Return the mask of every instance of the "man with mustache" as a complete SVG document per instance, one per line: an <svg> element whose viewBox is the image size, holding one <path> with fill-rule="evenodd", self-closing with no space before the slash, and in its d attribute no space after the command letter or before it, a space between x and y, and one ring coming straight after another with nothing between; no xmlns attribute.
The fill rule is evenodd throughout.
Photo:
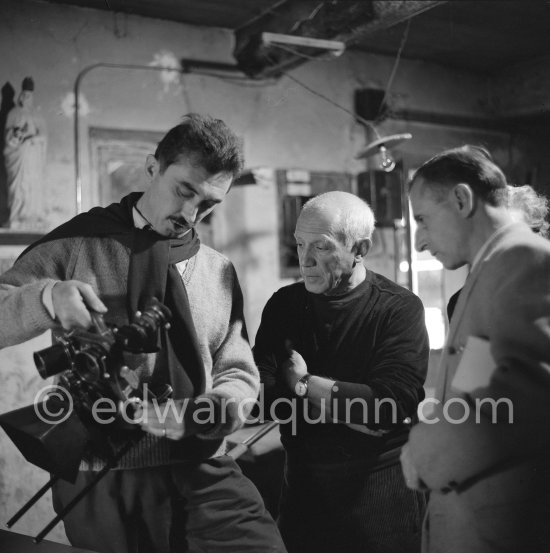
<svg viewBox="0 0 550 553"><path fill-rule="evenodd" d="M371 244L375 216L369 206L354 194L334 190L318 196L306 203L297 221L295 236L302 281L282 288L273 295L264 309L254 348L254 353L264 386L264 414L281 419L281 438L286 451L285 473L280 508L279 526L289 553L414 553L420 550L420 526L424 503L423 494L408 491L398 465L401 445L405 442L419 402L424 398L423 384L428 364L428 343L422 303L414 294L368 269L363 262Z"/></svg>
<svg viewBox="0 0 550 553"><path fill-rule="evenodd" d="M172 310L171 328L162 330L160 352L127 356L127 362L142 381L173 387L173 405L180 409L187 404L183 419L172 409L165 410L166 418L150 403L144 402L135 417L146 433L121 460L63 520L71 544L104 553L190 551L284 552L281 538L256 489L225 453L225 437L242 425L246 409L238 410L239 404L257 396L259 379L247 338L243 315L242 296L235 271L228 258L201 244L193 227L223 201L243 163L240 142L223 121L191 113L162 138L154 155L147 156L145 170L151 184L144 193L133 193L106 208L95 208L72 219L29 248L0 279L0 343L2 347L24 341L47 330L90 328L93 312L105 314L107 321L126 326L152 295L165 303ZM106 463L93 452L83 460L75 486L60 480L53 489L54 506L58 512ZM209 416L193 417L204 405L213 407Z"/></svg>

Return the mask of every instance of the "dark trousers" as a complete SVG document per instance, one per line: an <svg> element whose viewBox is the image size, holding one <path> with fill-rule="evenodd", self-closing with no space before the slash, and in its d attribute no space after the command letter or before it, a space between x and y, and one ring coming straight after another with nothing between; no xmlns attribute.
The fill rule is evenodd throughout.
<svg viewBox="0 0 550 553"><path fill-rule="evenodd" d="M242 553L285 552L279 532L254 485L244 476L233 459L223 456L198 462L187 462L172 466L127 470L112 470L100 482L64 519L66 534L72 545L91 549L100 553L114 553L229 552ZM75 486L63 481L56 483L53 491L54 507L57 512L94 476L93 472L80 472Z"/></svg>
<svg viewBox="0 0 550 553"><path fill-rule="evenodd" d="M289 553L419 553L421 546L421 525L426 503L424 495L408 489L405 484L399 463L374 471L365 460L349 460L325 464L305 463L287 456L284 481L280 507L279 526Z"/></svg>

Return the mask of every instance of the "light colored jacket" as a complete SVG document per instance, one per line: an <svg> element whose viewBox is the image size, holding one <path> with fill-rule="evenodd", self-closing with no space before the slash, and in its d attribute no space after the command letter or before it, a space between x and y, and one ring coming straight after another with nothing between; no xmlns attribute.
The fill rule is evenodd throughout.
<svg viewBox="0 0 550 553"><path fill-rule="evenodd" d="M492 239L481 261L474 267L460 294L439 368L436 399L440 402L426 421L412 428L409 440L412 461L420 477L431 490L427 531L425 535L425 550L434 553L502 551L550 551L550 534L547 516L550 511L550 323L550 243L534 234L524 224L514 224L500 230ZM488 340L494 364L489 382L467 392L455 388L454 379L469 336ZM511 401L494 410L495 402L504 398ZM513 423L509 424L510 404ZM476 370L466 366L466 372Z"/></svg>

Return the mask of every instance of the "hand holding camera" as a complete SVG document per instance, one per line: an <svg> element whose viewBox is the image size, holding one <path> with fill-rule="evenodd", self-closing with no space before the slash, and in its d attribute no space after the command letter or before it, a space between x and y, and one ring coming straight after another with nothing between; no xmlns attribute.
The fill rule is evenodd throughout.
<svg viewBox="0 0 550 553"><path fill-rule="evenodd" d="M106 307L89 284L74 280L56 282L52 289L52 300L54 312L57 320L65 330L71 330L75 328L89 328L92 324L91 312L106 313L107 309Z"/></svg>
<svg viewBox="0 0 550 553"><path fill-rule="evenodd" d="M108 311L90 285L77 281L67 281L54 284L52 298L56 317L65 331L55 336L56 344L34 353L34 360L39 373L44 379L58 374L58 385L68 391L73 401L75 411L86 425L97 426L96 408L99 403L113 405L114 417L113 425L106 425L101 420L101 430L108 433L112 428L133 429L132 420L134 409L143 397L140 380L132 368L128 367L124 360L124 352L138 353L152 353L158 351L157 344L159 328L169 326L170 310L153 297L142 314L137 312L135 319L131 324L120 327L105 324L102 313ZM167 383L160 388L148 389L147 393L158 401L164 401L170 397L171 389Z"/></svg>
<svg viewBox="0 0 550 553"><path fill-rule="evenodd" d="M0 424L27 460L52 474L51 480L8 521L9 528L60 478L71 482L75 481L83 454L91 449L106 460L106 465L94 478L34 539L38 543L108 471L113 468L129 449L140 439L139 426L133 422L133 411L141 409L141 401L144 396L138 376L124 361L124 352L138 353L152 353L157 351L159 329L169 327L171 311L154 297L130 324L119 327L105 322L102 313L108 311L90 285L77 281L58 282L53 286L52 295L55 313L65 331L56 336L54 345L33 354L36 367L42 379L57 375L57 385L41 407L35 404L0 415ZM97 420L95 408L99 402L110 402L114 407L112 422L107 424L102 420ZM170 398L172 389L167 383L146 391L160 404ZM122 429L127 439L122 446L116 444ZM45 420L42 411L48 414L55 414L60 420ZM62 389L67 395L58 394Z"/></svg>

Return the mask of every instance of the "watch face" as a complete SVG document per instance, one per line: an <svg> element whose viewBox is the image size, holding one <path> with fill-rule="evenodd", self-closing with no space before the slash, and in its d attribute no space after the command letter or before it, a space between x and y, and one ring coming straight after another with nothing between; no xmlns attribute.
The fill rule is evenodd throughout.
<svg viewBox="0 0 550 553"><path fill-rule="evenodd" d="M298 397L304 397L307 393L307 384L301 380L296 383L295 388L295 392Z"/></svg>

